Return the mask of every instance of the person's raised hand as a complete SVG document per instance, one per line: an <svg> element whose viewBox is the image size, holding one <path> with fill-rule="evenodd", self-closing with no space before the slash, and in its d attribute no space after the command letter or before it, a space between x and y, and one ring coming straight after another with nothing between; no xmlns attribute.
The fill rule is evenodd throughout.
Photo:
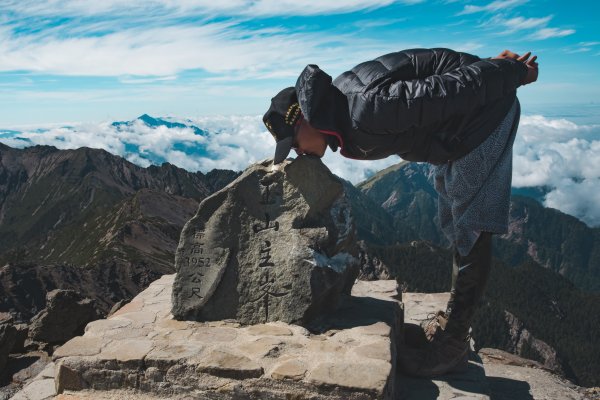
<svg viewBox="0 0 600 400"><path fill-rule="evenodd" d="M538 69L538 63L536 62L537 56L535 56L525 62L525 66L526 65L528 70L527 74L522 83L522 85L525 85L536 81L538 77L539 72Z"/></svg>
<svg viewBox="0 0 600 400"><path fill-rule="evenodd" d="M509 50L505 50L498 55L498 56L492 58L498 58L496 59L505 58L510 58L515 59L519 58L519 55Z"/></svg>
<svg viewBox="0 0 600 400"><path fill-rule="evenodd" d="M498 55L498 56L492 58L498 58L496 59L503 58L509 58L524 62L525 62L531 53L532 52L528 52L522 56L520 56L516 53L513 52L509 50L505 50Z"/></svg>
<svg viewBox="0 0 600 400"><path fill-rule="evenodd" d="M538 64L536 61L537 55L533 56L530 60L531 51L529 51L522 56L509 50L505 50L494 58L500 59L501 58L510 58L525 63L528 69L527 74L522 83L522 86L536 81L538 76Z"/></svg>

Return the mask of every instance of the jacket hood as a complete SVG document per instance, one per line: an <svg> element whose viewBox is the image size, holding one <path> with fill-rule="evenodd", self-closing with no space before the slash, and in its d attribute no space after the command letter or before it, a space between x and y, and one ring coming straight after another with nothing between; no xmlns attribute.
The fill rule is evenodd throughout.
<svg viewBox="0 0 600 400"><path fill-rule="evenodd" d="M346 96L336 87L332 83L332 77L319 68L317 65L309 64L303 70L297 80L295 87L301 111L304 117L311 125L320 130L332 132L337 132L342 138L350 125L350 119L347 100ZM327 140L333 151L337 151L338 141L335 137L328 135Z"/></svg>

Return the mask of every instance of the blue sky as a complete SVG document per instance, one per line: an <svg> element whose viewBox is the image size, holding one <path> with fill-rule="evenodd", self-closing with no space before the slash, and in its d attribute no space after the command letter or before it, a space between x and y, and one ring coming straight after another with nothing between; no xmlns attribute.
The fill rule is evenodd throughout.
<svg viewBox="0 0 600 400"><path fill-rule="evenodd" d="M520 54L531 50L538 58L540 73L538 82L518 89L523 109L550 113L585 103L589 118L599 120L600 68L600 34L595 25L600 9L597 1L504 0L486 1L438 0L339 0L335 1L283 0L147 0L63 1L3 0L0 4L0 129L22 125L67 122L129 120L145 113L156 116L195 117L210 115L257 115L265 111L272 96L283 87L292 85L306 64L314 63L334 77L358 63L389 52L418 47L446 47L487 57L508 49Z"/></svg>

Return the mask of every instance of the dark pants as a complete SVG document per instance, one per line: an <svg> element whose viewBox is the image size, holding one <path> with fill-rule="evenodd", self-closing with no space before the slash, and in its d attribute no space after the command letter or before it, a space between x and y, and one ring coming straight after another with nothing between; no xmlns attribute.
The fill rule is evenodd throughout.
<svg viewBox="0 0 600 400"><path fill-rule="evenodd" d="M472 318L479 305L481 299L486 288L491 266L492 242L492 232L481 232L475 244L469 253L465 256L461 256L458 250L454 249L451 296L447 306L446 313L448 316L448 322L446 326L446 331L458 337L465 337L468 333Z"/></svg>

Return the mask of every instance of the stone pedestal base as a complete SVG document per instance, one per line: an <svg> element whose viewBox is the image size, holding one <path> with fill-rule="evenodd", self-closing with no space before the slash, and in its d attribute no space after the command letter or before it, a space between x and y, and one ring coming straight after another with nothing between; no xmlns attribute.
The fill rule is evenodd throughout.
<svg viewBox="0 0 600 400"><path fill-rule="evenodd" d="M176 321L171 316L171 291L174 275L165 275L109 318L88 323L84 336L73 338L54 353L57 371L55 380L57 392L87 390L135 389L165 397L190 396L209 399L271 399L294 398L326 399L396 399L395 374L396 337L402 337L403 304L389 296L395 294L395 281L358 282L352 297L346 297L336 315L317 321L309 328L277 322L243 327L233 321L206 322Z"/></svg>

